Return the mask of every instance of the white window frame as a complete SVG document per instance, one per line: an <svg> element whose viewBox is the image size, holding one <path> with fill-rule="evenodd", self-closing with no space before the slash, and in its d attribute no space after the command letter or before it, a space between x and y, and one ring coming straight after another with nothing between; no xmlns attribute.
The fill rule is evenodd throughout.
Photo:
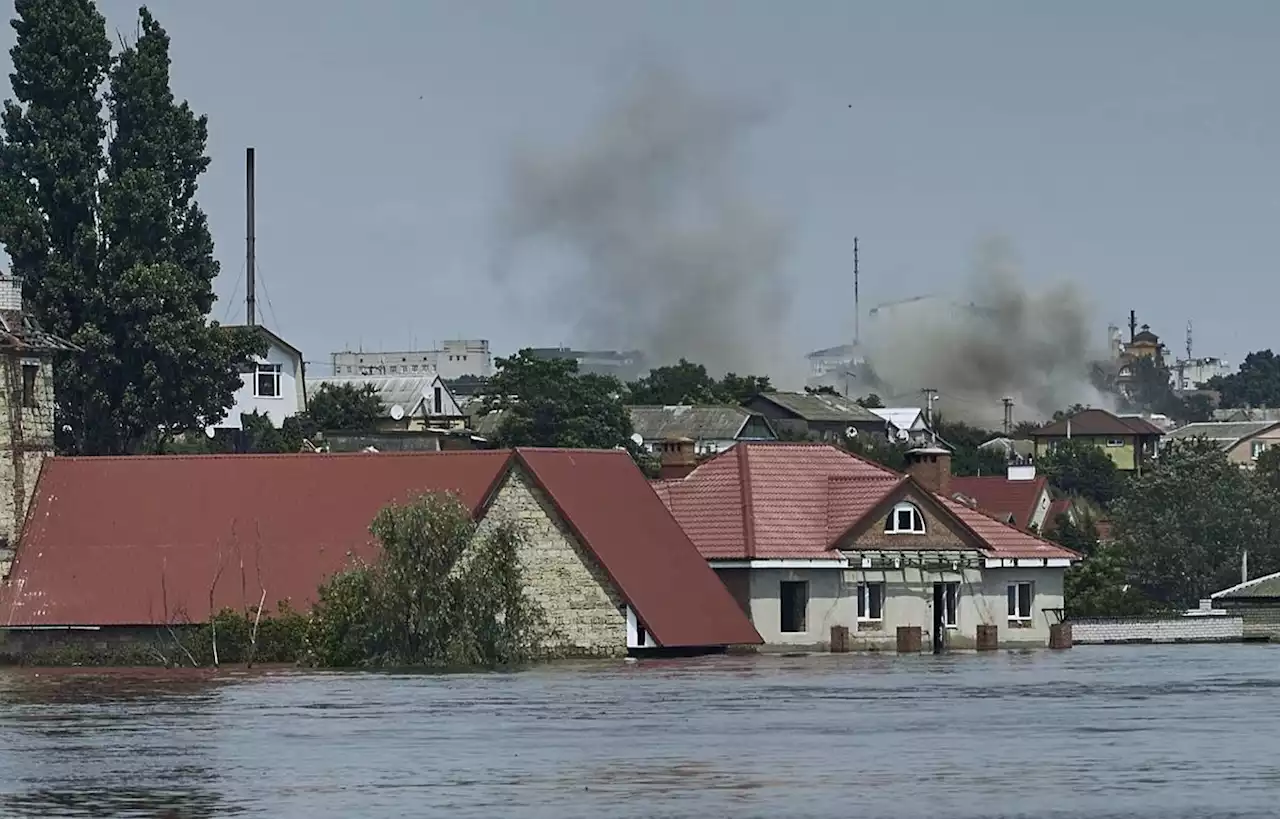
<svg viewBox="0 0 1280 819"><path fill-rule="evenodd" d="M866 581L858 583L857 590L857 619L859 623L882 623L884 619L884 612L886 584L882 581ZM872 587L878 588L879 616L871 616L871 604L872 596L870 591Z"/></svg>
<svg viewBox="0 0 1280 819"><path fill-rule="evenodd" d="M951 629L958 628L958 619L960 596L960 583L955 581L945 581L944 586L942 620L944 627Z"/></svg>
<svg viewBox="0 0 1280 819"><path fill-rule="evenodd" d="M282 380L282 365L260 362L254 368L253 393L255 398L265 398L278 399L283 397ZM261 377L274 375L275 394L264 394L261 390Z"/></svg>
<svg viewBox="0 0 1280 819"><path fill-rule="evenodd" d="M1008 621L1027 622L1033 620L1035 605L1035 583L1030 581L1009 582L1007 589L1007 597L1009 604ZM1020 612L1022 598L1020 592L1021 587L1028 587L1030 591L1028 597L1028 609L1025 615Z"/></svg>
<svg viewBox="0 0 1280 819"><path fill-rule="evenodd" d="M1255 440L1251 442L1251 459L1256 460L1267 450L1268 446L1266 441Z"/></svg>
<svg viewBox="0 0 1280 819"><path fill-rule="evenodd" d="M1106 446L1110 448L1119 448L1125 446L1125 442L1123 438L1108 438L1106 441Z"/></svg>
<svg viewBox="0 0 1280 819"><path fill-rule="evenodd" d="M897 534L920 535L926 534L926 527L923 514L915 504L903 501L895 505L890 513L885 525L885 534ZM910 515L910 524L908 528L900 528L900 516L904 514Z"/></svg>

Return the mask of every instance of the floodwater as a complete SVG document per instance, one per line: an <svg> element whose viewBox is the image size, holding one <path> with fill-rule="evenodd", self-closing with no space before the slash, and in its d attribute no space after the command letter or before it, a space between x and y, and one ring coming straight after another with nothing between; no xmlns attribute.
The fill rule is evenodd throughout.
<svg viewBox="0 0 1280 819"><path fill-rule="evenodd" d="M120 671L106 673L0 670L0 817L153 817L174 808L181 817L365 818L398 817L700 817L930 817L1034 817L1048 819L1271 817L1280 814L1280 646L1078 647L1070 651L910 657L876 656L744 657L554 666L516 674L422 675Z"/></svg>

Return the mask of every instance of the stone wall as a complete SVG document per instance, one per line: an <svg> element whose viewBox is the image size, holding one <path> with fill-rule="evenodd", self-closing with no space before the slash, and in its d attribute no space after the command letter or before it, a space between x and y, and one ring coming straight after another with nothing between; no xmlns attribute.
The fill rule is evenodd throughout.
<svg viewBox="0 0 1280 819"><path fill-rule="evenodd" d="M624 656L626 652L626 619L621 598L592 553L579 543L543 492L517 466L505 480L479 528L480 537L499 520L515 520L522 528L526 537L520 555L527 592L543 609L549 631L545 646L553 656Z"/></svg>
<svg viewBox="0 0 1280 819"><path fill-rule="evenodd" d="M1078 645L1128 643L1232 642L1238 642L1244 638L1244 628L1241 616L1218 614L1156 618L1087 618L1070 620L1074 644Z"/></svg>
<svg viewBox="0 0 1280 819"><path fill-rule="evenodd" d="M27 359L19 355L5 353L0 358L0 370L4 371L0 384L0 579L7 578L26 511L33 496L43 460L53 454L54 416L54 398L51 360L47 357ZM39 361L35 382L33 407L23 407L23 361Z"/></svg>

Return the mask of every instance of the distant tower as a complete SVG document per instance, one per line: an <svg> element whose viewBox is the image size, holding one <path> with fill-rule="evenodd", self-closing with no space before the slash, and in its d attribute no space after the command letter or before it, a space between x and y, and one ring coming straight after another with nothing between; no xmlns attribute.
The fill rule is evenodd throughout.
<svg viewBox="0 0 1280 819"><path fill-rule="evenodd" d="M0 361L3 365L4 383L0 393L0 579L7 577L13 554L44 460L54 453L54 410L53 361L55 354L65 351L80 351L78 347L42 331L24 310L21 277L0 274Z"/></svg>

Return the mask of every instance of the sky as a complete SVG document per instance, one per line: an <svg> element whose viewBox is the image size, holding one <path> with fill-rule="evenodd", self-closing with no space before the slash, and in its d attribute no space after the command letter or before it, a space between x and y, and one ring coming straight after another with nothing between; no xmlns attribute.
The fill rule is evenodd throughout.
<svg viewBox="0 0 1280 819"><path fill-rule="evenodd" d="M572 312L522 294L555 293L562 258L526 253L493 277L512 156L532 145L572 151L639 64L665 66L705 95L746 100L762 112L731 167L739 194L785 229L776 271L788 292L771 359L803 365L804 352L845 342L853 333L851 242L859 236L862 310L883 301L960 288L978 243L997 235L1013 245L1027 287L1076 286L1090 304L1100 345L1109 322L1123 325L1131 308L1181 355L1188 320L1194 321L1194 353L1239 361L1248 350L1280 346L1275 314L1280 288L1273 234L1280 221L1280 113L1274 83L1280 72L1280 4L1259 0L1217 4L1164 0L1059 2L842 2L541 0L519 1L156 0L148 6L171 35L174 91L209 117L211 166L199 188L222 262L213 319L244 322L244 148L257 152L257 253L261 322L299 347L319 374L333 350L418 348L448 337L489 338L496 352L577 342ZM103 0L99 4L113 30L133 31L137 3ZM718 309L711 291L702 310Z"/></svg>

